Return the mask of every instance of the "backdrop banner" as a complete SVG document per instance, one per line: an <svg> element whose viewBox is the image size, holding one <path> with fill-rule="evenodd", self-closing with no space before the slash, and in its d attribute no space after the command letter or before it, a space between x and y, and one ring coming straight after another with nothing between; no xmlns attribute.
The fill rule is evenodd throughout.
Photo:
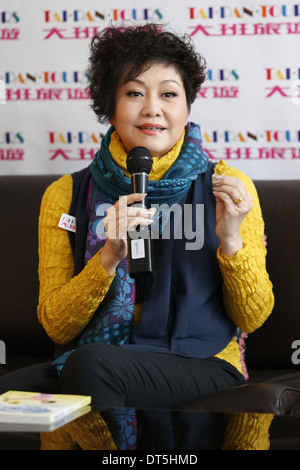
<svg viewBox="0 0 300 470"><path fill-rule="evenodd" d="M70 173L88 165L99 146L107 127L99 123L90 107L86 71L89 53L89 44L94 35L107 26L125 21L136 24L150 21L163 24L176 32L190 34L197 49L207 62L207 77L192 108L190 119L201 126L205 148L214 162L223 159L229 164L242 170L253 179L300 179L300 3L293 0L272 1L244 0L160 0L156 1L134 0L105 2L100 0L1 0L0 11L0 174L57 174Z"/></svg>

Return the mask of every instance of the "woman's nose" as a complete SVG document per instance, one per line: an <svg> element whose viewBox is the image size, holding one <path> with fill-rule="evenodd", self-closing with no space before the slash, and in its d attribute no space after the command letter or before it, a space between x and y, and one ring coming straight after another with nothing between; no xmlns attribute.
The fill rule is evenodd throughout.
<svg viewBox="0 0 300 470"><path fill-rule="evenodd" d="M142 113L145 117L147 115L152 117L161 115L162 112L159 100L155 97L151 96L152 97L147 97L144 101L143 106Z"/></svg>

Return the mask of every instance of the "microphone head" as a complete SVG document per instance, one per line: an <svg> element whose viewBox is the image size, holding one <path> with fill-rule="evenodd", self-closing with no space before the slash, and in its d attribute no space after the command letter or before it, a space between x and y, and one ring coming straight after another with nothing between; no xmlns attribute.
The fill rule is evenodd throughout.
<svg viewBox="0 0 300 470"><path fill-rule="evenodd" d="M144 173L149 174L152 168L153 162L153 158L150 150L142 146L138 146L131 149L128 154L126 162L128 171L131 175L135 173Z"/></svg>

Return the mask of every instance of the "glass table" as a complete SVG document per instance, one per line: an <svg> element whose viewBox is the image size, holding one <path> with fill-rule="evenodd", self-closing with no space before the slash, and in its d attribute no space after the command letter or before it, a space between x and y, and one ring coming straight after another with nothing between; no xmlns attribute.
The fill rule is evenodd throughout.
<svg viewBox="0 0 300 470"><path fill-rule="evenodd" d="M185 411L177 410L136 410L138 418L142 423L142 434L141 447L151 459L153 452L177 452L181 455L196 455L199 450L216 450L215 448L205 447L205 443L197 449L198 445L192 442L191 447L186 444L189 440L187 434L189 429L197 429L197 423L202 421L209 415L217 423L228 423L228 417L238 416L242 413L233 413L229 415L192 410ZM98 411L94 408L86 407L77 413L70 415L54 425L10 424L0 423L0 450L19 450L28 449L36 450L40 449L39 432L50 433L58 429L64 429L68 424L82 416L87 416L92 411ZM270 450L300 450L300 416L275 416L270 414L270 425L269 430ZM172 433L172 444L168 449L168 440L160 441L159 434L165 431ZM171 463L169 462L157 461L158 457L153 457L154 461L148 463ZM188 461L176 463L193 463ZM151 423L149 427L149 416ZM192 427L187 426L188 422ZM202 438L206 439L203 433Z"/></svg>

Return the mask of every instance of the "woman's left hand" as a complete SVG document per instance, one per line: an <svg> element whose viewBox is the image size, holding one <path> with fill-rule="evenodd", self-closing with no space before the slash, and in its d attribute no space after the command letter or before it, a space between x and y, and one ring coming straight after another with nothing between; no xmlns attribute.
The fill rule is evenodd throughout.
<svg viewBox="0 0 300 470"><path fill-rule="evenodd" d="M212 180L213 188L213 192L216 198L216 233L220 241L223 254L229 257L237 253L237 251L243 247L243 242L240 235L240 227L242 222L252 207L252 197L242 180L238 178L226 175L213 175Z"/></svg>

